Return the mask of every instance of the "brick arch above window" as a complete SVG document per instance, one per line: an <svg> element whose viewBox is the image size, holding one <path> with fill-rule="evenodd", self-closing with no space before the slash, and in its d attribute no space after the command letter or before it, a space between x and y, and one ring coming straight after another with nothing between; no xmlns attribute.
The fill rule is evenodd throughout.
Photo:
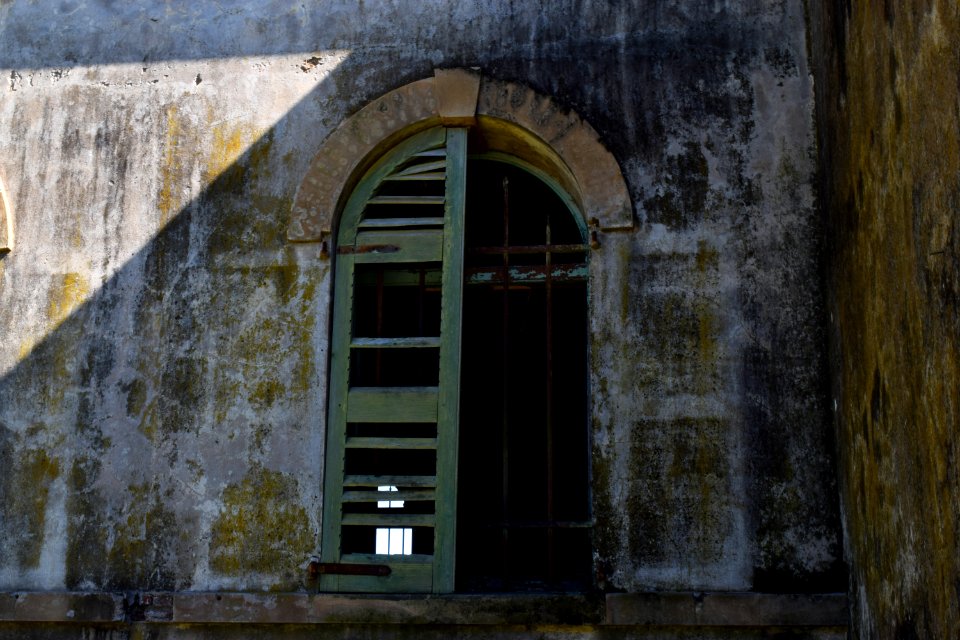
<svg viewBox="0 0 960 640"><path fill-rule="evenodd" d="M491 150L506 152L528 162L554 179L574 198L587 223L600 230L630 229L633 225L632 207L626 185L616 160L601 142L595 130L574 112L521 84L484 77L479 72L463 69L436 70L435 76L404 85L373 101L344 122L330 134L314 157L295 197L287 238L294 242L318 242L330 237L343 204L341 199L351 192L352 184L382 152L404 138L437 125L471 125L481 132Z"/></svg>

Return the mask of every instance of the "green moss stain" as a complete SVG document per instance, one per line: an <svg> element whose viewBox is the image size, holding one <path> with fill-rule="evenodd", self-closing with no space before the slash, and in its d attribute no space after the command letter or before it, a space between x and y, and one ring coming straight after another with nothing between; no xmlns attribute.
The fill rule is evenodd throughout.
<svg viewBox="0 0 960 640"><path fill-rule="evenodd" d="M46 326L36 327L40 332L47 331L47 335L40 339L42 334L31 336L21 342L19 348L21 361L16 374L23 377L34 395L33 407L42 407L45 415L55 415L64 410L68 390L75 384L83 351L80 347L85 334L82 324L84 319L85 303L90 293L90 285L86 275L77 271L51 275L46 298Z"/></svg>
<svg viewBox="0 0 960 640"><path fill-rule="evenodd" d="M171 357L163 361L160 379L160 393L157 399L155 424L165 433L173 433L181 431L198 429L207 387L208 360L201 355L192 355L185 357Z"/></svg>
<svg viewBox="0 0 960 640"><path fill-rule="evenodd" d="M96 457L79 456L71 466L68 478L67 522L66 585L67 589L87 589L92 585L103 586L107 571L103 560L107 555L107 542L109 526L104 518L106 511L104 502L98 491L93 486L100 473L100 463Z"/></svg>
<svg viewBox="0 0 960 640"><path fill-rule="evenodd" d="M174 513L166 507L165 502L174 496L160 493L157 485L145 483L130 486L120 512L112 515L109 550L105 559L109 569L107 586L111 588L125 588L144 587L154 589L172 589L175 584L175 576L169 565L175 565L173 548L180 533Z"/></svg>
<svg viewBox="0 0 960 640"><path fill-rule="evenodd" d="M42 450L29 450L21 453L19 459L7 472L10 476L5 483L9 494L3 498L3 512L4 526L11 538L4 544L14 545L17 566L24 570L38 567L43 544L49 494L51 485L61 474L59 459Z"/></svg>
<svg viewBox="0 0 960 640"><path fill-rule="evenodd" d="M629 496L622 504L626 510L629 547L632 557L644 562L675 562L678 558L687 557L697 562L718 562L723 555L723 544L731 528L729 513L732 509L727 455L727 422L720 419L679 418L672 420L644 420L636 423L632 432L629 454L630 482Z"/></svg>
<svg viewBox="0 0 960 640"><path fill-rule="evenodd" d="M706 394L718 389L721 383L718 353L718 336L720 325L717 306L708 298L672 292L637 296L633 304L634 322L640 336L639 348L636 354L634 382L643 387L666 386L675 392ZM689 258L683 255L681 262L688 262Z"/></svg>
<svg viewBox="0 0 960 640"><path fill-rule="evenodd" d="M592 454L592 483L591 481L593 514L595 523L593 534L596 553L595 570L598 588L602 590L619 586L611 583L616 558L621 551L619 534L622 524L620 507L612 492L614 479L611 466L610 452L604 451L595 444ZM593 430L596 434L600 429L599 421L594 417Z"/></svg>
<svg viewBox="0 0 960 640"><path fill-rule="evenodd" d="M719 323L714 305L702 299L695 304L695 313L697 317L697 354L700 365L694 369L693 387L698 394L705 394L718 390L719 382L717 354L718 349L717 336Z"/></svg>
<svg viewBox="0 0 960 640"><path fill-rule="evenodd" d="M138 378L123 386L123 390L126 394L126 412L129 417L136 417L141 415L145 407L147 399L147 389L146 384L143 380Z"/></svg>
<svg viewBox="0 0 960 640"><path fill-rule="evenodd" d="M698 245L695 262L697 272L702 285L705 282L708 275L717 271L719 267L719 252L714 248L710 246L708 242L704 240L699 240Z"/></svg>
<svg viewBox="0 0 960 640"><path fill-rule="evenodd" d="M167 590L190 583L176 572L185 570L178 559L178 550L185 547L185 538L190 536L190 529L178 521L169 504L174 498L172 491L162 492L156 482L131 485L113 501L108 501L95 487L100 471L100 464L95 458L79 458L74 462L69 475L67 569L66 584L69 589L88 589L92 586L107 589L129 589L146 588ZM193 570L186 568L187 575Z"/></svg>
<svg viewBox="0 0 960 640"><path fill-rule="evenodd" d="M317 273L290 266L279 266L260 269L244 269L223 274L230 283L228 289L231 301L266 298L274 302L252 317L230 315L224 318L219 347L224 364L213 370L214 410L218 423L246 405L265 420L269 412L295 406L305 401L313 386L315 363L313 341L316 318L315 298Z"/></svg>
<svg viewBox="0 0 960 640"><path fill-rule="evenodd" d="M145 409L140 417L138 428L149 440L153 441L160 430L160 424L161 422L158 411L158 401L155 399L146 405Z"/></svg>
<svg viewBox="0 0 960 640"><path fill-rule="evenodd" d="M258 383L249 397L251 404L261 409L270 407L280 398L285 394L286 386L276 379L270 379L266 380L262 380Z"/></svg>
<svg viewBox="0 0 960 640"><path fill-rule="evenodd" d="M297 483L295 478L257 466L240 483L229 485L222 495L222 512L211 528L210 553L210 568L221 574L238 577L249 574L282 575L287 582L297 580L299 566L314 548L314 537L310 530L306 509L298 502ZM295 583L286 585L291 589Z"/></svg>
<svg viewBox="0 0 960 640"><path fill-rule="evenodd" d="M292 198L273 194L264 185L272 178L275 161L273 153L273 130L264 133L245 125L234 128L214 128L213 144L208 157L206 177L211 185L203 196L214 205L218 218L208 244L210 253L214 256L251 246L278 248L284 247L288 213L292 207Z"/></svg>
<svg viewBox="0 0 960 640"><path fill-rule="evenodd" d="M659 176L661 181L658 193L644 202L650 222L665 224L669 227L679 229L688 228L702 218L705 212L709 187L709 168L706 157L698 142L687 141L682 152L666 158Z"/></svg>

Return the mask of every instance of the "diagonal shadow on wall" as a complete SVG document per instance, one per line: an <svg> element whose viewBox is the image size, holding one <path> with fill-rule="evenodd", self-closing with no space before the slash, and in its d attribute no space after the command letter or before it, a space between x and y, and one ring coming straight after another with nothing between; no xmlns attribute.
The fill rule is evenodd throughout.
<svg viewBox="0 0 960 640"><path fill-rule="evenodd" d="M392 88L432 74L433 67L480 66L489 74L522 82L578 109L630 170L662 161L666 109L685 122L701 117L697 100L672 101L671 86L700 97L704 82L717 118L749 130L751 103L734 101L721 90L725 78L714 72L761 39L733 18L721 25L714 16L670 15L680 9L637 10L571 1L555 3L566 20L545 20L537 10L504 12L439 1L411 12L405 2L377 2L373 11L327 3L290 8L286 3L203 3L177 8L150 2L5 3L0 6L0 58L11 91L29 87L31 73L46 74L51 82L96 66L128 65L136 71L167 65L205 78L228 60L273 56L297 68L326 51L345 52L341 61L270 127L207 179L191 142L205 138L201 125L164 148L183 165L167 179L125 175L140 166L124 143L133 124L108 118L92 132L69 140L20 141L16 144L74 145L152 204L163 228L129 255L89 242L74 243L59 223L67 211L38 211L30 199L39 193L21 188L14 209L22 216L48 216L50 241L97 268L43 264L44 233L19 234L24 241L0 265L0 327L25 327L33 316L56 328L37 339L3 347L23 352L0 379L0 534L0 588L134 589L303 588L303 564L318 547L325 354L329 266L316 245L292 246L284 239L292 197L319 142L346 116ZM116 189L102 208L105 239L138 222L122 192ZM172 103L144 107L168 136ZM43 114L16 112L20 122L52 118L61 98L54 96ZM687 19L695 28L662 32L649 25L682 24ZM229 75L214 97L214 101L230 99ZM57 167L20 165L21 172L57 172ZM187 189L193 195L184 202L168 195ZM84 271L107 276L94 284ZM79 217L101 215L90 206ZM824 515L831 531L836 515Z"/></svg>
<svg viewBox="0 0 960 640"><path fill-rule="evenodd" d="M0 9L6 46L0 48L0 66L10 69L10 89L27 80L28 70L61 77L99 65L202 62L215 70L219 57L270 56L363 42L362 51L345 56L312 90L178 210L164 214L164 201L189 185L199 132L179 131L179 140L166 140L165 162L177 161L178 171L136 196L157 204L162 230L120 265L109 243L79 245L65 236L54 213L50 244L67 245L102 269L37 263L38 247L27 239L0 264L7 300L0 313L3 326L56 325L36 342L15 334L22 355L0 380L0 535L0 588L301 588L304 562L318 549L322 447L323 384L329 263L314 245L292 246L284 239L292 197L317 144L344 115L391 88L431 74L434 67L480 64L556 85L571 54L531 56L521 28L511 51L493 45L504 27L491 16L476 34L465 32L452 13L439 30L398 38L388 21L410 22L398 6L359 22L353 10L301 9L293 16L277 3L254 3L240 11L221 11L211 2L161 15L155 3L59 4L55 11L74 9L66 23L40 16L45 6L15 2ZM128 124L105 118L90 137L77 131L46 143L70 144L121 183L129 171L144 170L126 144ZM102 213L116 224L103 233L122 234L124 224L140 224L117 189ZM23 218L38 214L24 187L16 208ZM155 118L167 117L176 104L157 105ZM52 116L16 112L23 123ZM590 64L598 76L605 60L597 56ZM78 216L98 215L92 205ZM264 38L265 28L284 37ZM97 287L97 273L110 273Z"/></svg>

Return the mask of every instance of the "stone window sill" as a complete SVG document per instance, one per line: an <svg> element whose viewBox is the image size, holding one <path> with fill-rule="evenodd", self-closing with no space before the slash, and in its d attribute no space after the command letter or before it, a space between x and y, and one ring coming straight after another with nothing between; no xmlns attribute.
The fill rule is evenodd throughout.
<svg viewBox="0 0 960 640"><path fill-rule="evenodd" d="M27 623L77 623L89 625L120 624L133 622L179 624L318 624L491 625L633 626L790 627L844 628L849 623L846 594L770 594L727 592L661 592L622 594L515 594L415 596L380 596L288 593L168 592L127 594L104 592L0 592L0 622Z"/></svg>

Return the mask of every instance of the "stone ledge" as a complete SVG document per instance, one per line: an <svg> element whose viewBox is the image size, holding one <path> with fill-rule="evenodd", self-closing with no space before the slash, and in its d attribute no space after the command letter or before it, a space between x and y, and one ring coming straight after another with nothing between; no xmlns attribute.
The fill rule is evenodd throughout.
<svg viewBox="0 0 960 640"><path fill-rule="evenodd" d="M717 592L691 593L650 593L610 594L606 595L605 624L611 625L761 627L769 626L844 627L848 625L849 613L846 593L817 594L774 594Z"/></svg>
<svg viewBox="0 0 960 640"><path fill-rule="evenodd" d="M57 622L100 623L121 622L125 621L124 599L122 594L103 592L0 592L0 621L15 622Z"/></svg>
<svg viewBox="0 0 960 640"><path fill-rule="evenodd" d="M189 624L387 624L428 625L522 625L720 627L845 627L848 623L846 594L672 593L610 594L551 594L415 596L382 596L286 593L186 592L146 592L131 594L100 592L1 592L0 597L0 622L111 624L130 622Z"/></svg>

